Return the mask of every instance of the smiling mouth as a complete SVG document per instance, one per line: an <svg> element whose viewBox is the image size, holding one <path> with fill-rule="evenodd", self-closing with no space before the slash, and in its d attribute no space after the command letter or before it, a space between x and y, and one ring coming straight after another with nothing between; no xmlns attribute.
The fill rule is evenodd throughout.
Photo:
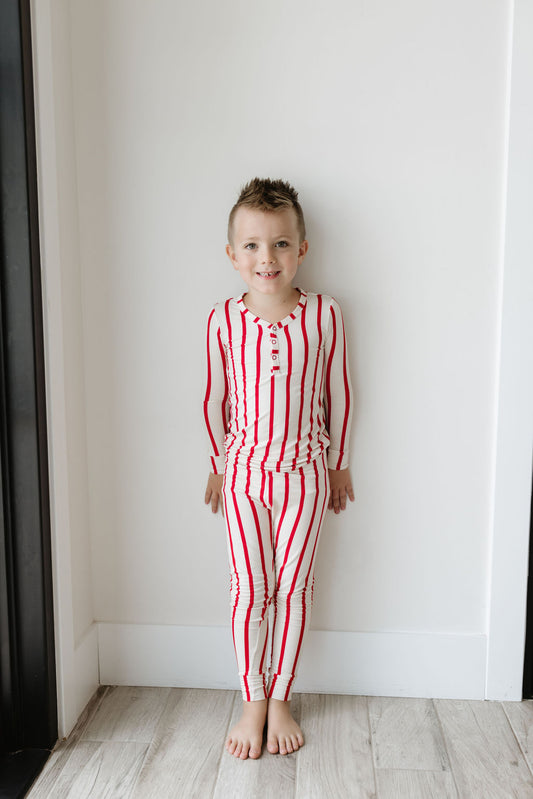
<svg viewBox="0 0 533 799"><path fill-rule="evenodd" d="M263 277L261 278L271 279L276 277L280 272L281 271L274 271L272 272L257 272L258 276Z"/></svg>

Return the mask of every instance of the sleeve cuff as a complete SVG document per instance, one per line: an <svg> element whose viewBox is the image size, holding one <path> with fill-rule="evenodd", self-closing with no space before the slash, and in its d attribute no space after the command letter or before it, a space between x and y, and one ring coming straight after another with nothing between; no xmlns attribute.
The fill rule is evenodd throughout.
<svg viewBox="0 0 533 799"><path fill-rule="evenodd" d="M344 450L344 452L328 449L327 464L329 469L335 470L339 470L343 469L348 468L349 464L349 452Z"/></svg>
<svg viewBox="0 0 533 799"><path fill-rule="evenodd" d="M224 454L219 456L210 456L210 460L211 470L214 474L221 474L224 472L225 458Z"/></svg>

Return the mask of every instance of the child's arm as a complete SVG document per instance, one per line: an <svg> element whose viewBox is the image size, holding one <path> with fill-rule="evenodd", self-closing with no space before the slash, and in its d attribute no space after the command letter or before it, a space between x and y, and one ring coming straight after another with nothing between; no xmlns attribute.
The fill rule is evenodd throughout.
<svg viewBox="0 0 533 799"><path fill-rule="evenodd" d="M209 477L205 495L206 504L211 503L213 512L217 512L219 501L222 509L222 486L224 463L224 444L225 436L229 428L229 396L226 369L225 354L218 322L214 308L209 315L207 334L207 370L206 389L204 403L204 415L209 441L209 454L211 466L211 473Z"/></svg>
<svg viewBox="0 0 533 799"><path fill-rule="evenodd" d="M347 357L346 338L341 310L336 300L331 301L330 316L325 346L325 362L326 366L324 400L327 426L331 444L328 449L328 462L331 492L328 506L338 513L346 508L346 496L353 502L354 497L349 469L349 442L353 403L353 397Z"/></svg>

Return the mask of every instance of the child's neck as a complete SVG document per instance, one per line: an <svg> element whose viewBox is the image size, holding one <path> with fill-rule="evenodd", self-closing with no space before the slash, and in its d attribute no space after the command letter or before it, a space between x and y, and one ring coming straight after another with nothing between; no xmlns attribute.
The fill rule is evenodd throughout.
<svg viewBox="0 0 533 799"><path fill-rule="evenodd" d="M245 304L247 308L261 318L269 322L274 323L280 321L290 314L298 304L300 297L300 293L298 289L292 287L283 295L267 295L259 294L249 290L245 294L243 298Z"/></svg>

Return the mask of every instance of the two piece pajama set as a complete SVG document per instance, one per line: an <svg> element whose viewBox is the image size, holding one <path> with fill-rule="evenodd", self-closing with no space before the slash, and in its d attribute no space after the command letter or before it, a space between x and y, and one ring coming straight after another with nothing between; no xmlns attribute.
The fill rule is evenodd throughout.
<svg viewBox="0 0 533 799"><path fill-rule="evenodd" d="M308 626L312 602L316 550L329 496L329 469L347 468L352 399L343 320L338 303L330 296L301 291L299 303L291 314L274 325L254 315L244 304L243 295L215 305L209 316L207 336L207 380L204 411L209 440L211 471L224 476L223 497L231 580L230 587L232 632L244 700L252 701L271 697L282 700L290 699L305 630ZM270 648L268 630L271 604L272 631Z"/></svg>

